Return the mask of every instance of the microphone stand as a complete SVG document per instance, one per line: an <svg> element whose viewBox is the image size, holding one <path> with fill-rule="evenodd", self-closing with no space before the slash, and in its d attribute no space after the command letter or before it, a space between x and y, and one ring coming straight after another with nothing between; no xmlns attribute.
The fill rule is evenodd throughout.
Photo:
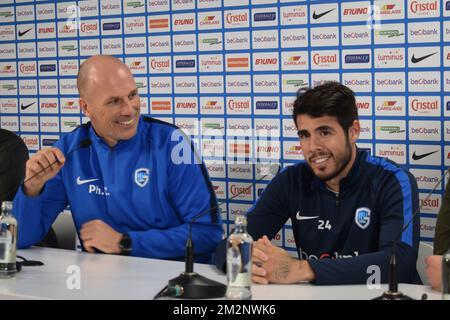
<svg viewBox="0 0 450 320"><path fill-rule="evenodd" d="M409 226L420 211L424 205L420 205L412 216L408 222L402 229L399 235L395 239L392 249L389 265L389 278L388 276L389 285L388 290L383 293L382 295L375 298L372 300L416 300L398 291L397 267L396 254L397 244L402 234ZM447 169L444 174L439 180L427 196L422 203L425 203L445 178L450 169Z"/></svg>
<svg viewBox="0 0 450 320"><path fill-rule="evenodd" d="M185 265L185 271L181 273L178 277L169 280L168 285L161 290L154 298L155 299L165 296L177 298L193 299L219 298L224 296L226 291L226 285L216 281L209 279L194 272L194 247L192 239L192 226L198 219L211 211L223 205L226 201L223 201L212 208L195 215L190 224L185 253L186 258ZM247 188L244 188L239 192L228 200L228 201L232 200L245 192L255 184L260 182L269 175L275 175L280 171L280 166L276 163L276 168L272 165L270 169L270 172L264 175L254 183L250 184Z"/></svg>

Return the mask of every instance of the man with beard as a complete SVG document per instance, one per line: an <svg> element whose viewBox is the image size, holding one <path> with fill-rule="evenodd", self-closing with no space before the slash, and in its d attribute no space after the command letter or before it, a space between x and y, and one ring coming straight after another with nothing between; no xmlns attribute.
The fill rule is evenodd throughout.
<svg viewBox="0 0 450 320"><path fill-rule="evenodd" d="M272 180L248 215L248 231L255 240L253 254L252 281L263 284L274 283L288 284L308 281L318 285L353 284L366 283L376 269L382 282L387 282L389 260L393 245L397 241L398 282L421 283L416 268L419 237L419 220L415 219L402 233L403 225L409 222L418 205L418 195L416 182L413 176L388 159L372 156L366 151L357 148L356 144L360 131L355 97L350 89L336 82L329 82L303 92L295 101L293 115L305 161L286 168ZM292 223L292 230L298 253L298 259L293 257L286 251L269 242L290 218ZM221 243L216 250L216 264L220 269L225 270L225 243Z"/></svg>

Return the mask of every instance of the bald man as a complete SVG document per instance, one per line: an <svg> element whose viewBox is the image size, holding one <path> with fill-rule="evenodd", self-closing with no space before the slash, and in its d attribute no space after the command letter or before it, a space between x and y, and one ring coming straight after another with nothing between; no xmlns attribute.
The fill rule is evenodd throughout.
<svg viewBox="0 0 450 320"><path fill-rule="evenodd" d="M192 234L197 262L209 262L213 250L222 237L221 218L217 211L216 200L206 169L194 151L187 155L193 149L190 142L176 126L150 118L140 116L140 100L137 87L131 72L123 62L113 57L100 55L91 57L80 66L77 82L81 110L91 120L60 139L53 148L41 150L27 162L25 182L15 198L15 208L19 223L19 247L27 247L36 243L42 238L60 212L69 204L82 247L89 252L99 252L155 258L180 260L184 259L185 245L191 221L200 213L204 213L193 225ZM87 139L91 141L90 147L80 147ZM185 154L179 155L176 150L184 150Z"/></svg>

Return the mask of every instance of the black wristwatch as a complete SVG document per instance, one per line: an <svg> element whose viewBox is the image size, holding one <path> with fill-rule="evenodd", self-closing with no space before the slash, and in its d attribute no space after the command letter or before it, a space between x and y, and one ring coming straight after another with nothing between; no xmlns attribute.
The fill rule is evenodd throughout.
<svg viewBox="0 0 450 320"><path fill-rule="evenodd" d="M121 254L124 254L129 255L132 250L132 240L128 233L124 233L119 243L119 246L121 250Z"/></svg>

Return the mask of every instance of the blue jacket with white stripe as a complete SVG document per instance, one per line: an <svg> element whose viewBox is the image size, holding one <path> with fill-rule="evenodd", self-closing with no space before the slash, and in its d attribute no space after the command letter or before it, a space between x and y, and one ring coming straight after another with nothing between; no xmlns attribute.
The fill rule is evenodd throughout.
<svg viewBox="0 0 450 320"><path fill-rule="evenodd" d="M315 274L315 284L322 285L351 284L365 284L371 275L377 276L374 270L381 270L381 282L388 282L388 266L393 244L398 239L396 250L399 282L420 283L420 279L416 270L419 238L419 220L418 215L402 233L403 226L409 222L418 206L418 192L415 178L396 164L387 159L368 155L366 151L358 150L356 160L349 173L340 183L340 192L337 194L327 189L323 181L319 180L305 162L288 167L272 180L248 215L248 231L255 240L266 234L271 240L290 218L293 230L285 229L285 239L290 238L287 233L292 232L296 243L290 245L297 248L299 258L308 260ZM222 270L225 266L225 244L221 242L216 251L216 265Z"/></svg>
<svg viewBox="0 0 450 320"><path fill-rule="evenodd" d="M132 251L130 255L154 258L184 260L185 245L191 220L202 211L207 213L198 219L192 229L192 238L195 245L196 261L201 262L209 261L216 245L222 238L221 218L217 211L215 195L205 167L198 158L190 143L176 126L150 118L141 117L136 135L127 141L120 141L112 149L97 135L89 123L62 137L55 145L65 154L77 148L82 140L89 138L92 142L91 147L78 149L68 156L65 164L56 177L47 182L41 194L37 197L27 197L21 189L16 196L14 206L15 213L18 220L18 247L27 247L36 243L42 239L60 212L69 205L78 232L84 223L96 219L102 220L117 231L129 234L132 240ZM187 161L178 165L183 159Z"/></svg>

